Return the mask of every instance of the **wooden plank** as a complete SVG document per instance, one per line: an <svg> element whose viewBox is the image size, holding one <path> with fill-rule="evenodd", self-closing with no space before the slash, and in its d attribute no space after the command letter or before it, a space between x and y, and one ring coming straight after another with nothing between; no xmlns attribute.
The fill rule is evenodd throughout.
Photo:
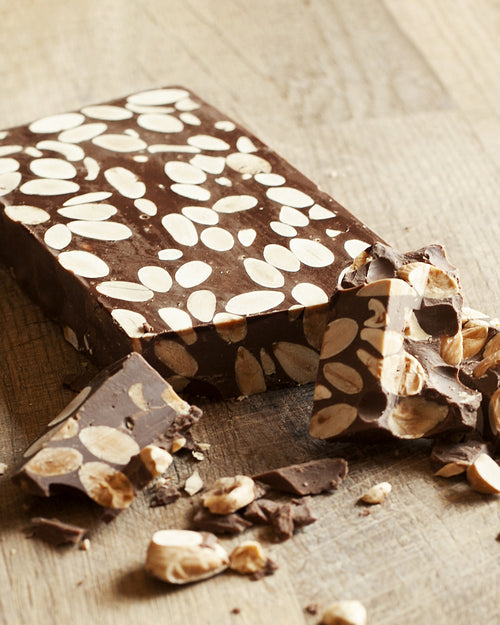
<svg viewBox="0 0 500 625"><path fill-rule="evenodd" d="M460 271L469 302L495 315L500 303L496 255L498 228L495 212L499 189L494 160L498 128L498 5L492 0L433 1L389 0L265 0L222 2L215 0L91 0L57 1L20 0L0 7L0 74L3 96L0 100L0 126L5 127L151 86L184 83L256 132L390 242L404 249L434 241L438 233ZM57 550L24 536L32 502L8 481L23 450L73 395L61 385L65 377L94 371L85 359L64 342L61 333L21 292L4 268L0 268L0 460L10 467L0 481L0 625L60 623L118 625L155 622L224 624L315 624L319 619L303 612L308 603L327 604L340 598L358 598L366 604L371 623L457 625L498 620L496 588L500 582L496 536L500 528L498 500L472 493L462 481L432 478L427 441L365 446L333 445L311 440L306 433L313 388L268 393L239 402L209 403L196 430L197 439L212 444L204 462L178 456L171 476L181 485L196 467L207 483L222 475L253 472L326 455L344 455L350 463L350 474L338 492L314 498L318 521L284 544L273 544L265 530L256 529L243 536L261 538L281 567L275 575L257 583L229 574L183 589L172 589L147 577L142 567L150 534L161 527L185 527L196 503L187 497L163 509L151 509L143 495L110 525L102 524L94 506L74 501L37 503L33 511L62 516L92 527L91 551ZM386 479L394 488L387 501L362 517L356 500L368 486ZM230 548L242 537L223 541Z"/></svg>

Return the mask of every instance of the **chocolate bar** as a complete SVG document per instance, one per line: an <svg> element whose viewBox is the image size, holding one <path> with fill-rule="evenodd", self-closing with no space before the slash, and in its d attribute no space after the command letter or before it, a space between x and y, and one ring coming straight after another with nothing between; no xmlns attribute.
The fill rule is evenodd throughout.
<svg viewBox="0 0 500 625"><path fill-rule="evenodd" d="M50 422L48 431L24 452L24 463L13 478L25 491L42 496L49 496L67 490L81 492L103 507L118 511L129 506L135 496L136 490L142 488L169 465L172 441L185 433L201 416L201 410L181 399L167 382L137 353L132 353L121 361L101 373L55 418Z"/></svg>
<svg viewBox="0 0 500 625"><path fill-rule="evenodd" d="M108 366L131 351L138 351L179 391L227 396L245 395L283 386L314 381L329 299L335 290L340 273L362 249L379 240L368 228L258 139L184 88L172 87L146 91L72 112L50 116L7 131L0 141L0 254L15 276L46 313L63 327L65 338L78 349L86 351L98 366Z"/></svg>
<svg viewBox="0 0 500 625"><path fill-rule="evenodd" d="M458 378L461 357L457 339L461 329L462 298L456 271L448 262L442 247L435 245L404 255L381 244L375 244L359 257L344 277L341 288L332 300L331 313L321 351L321 358L315 390L310 432L314 437L327 439L380 434L409 439L434 436L475 429L481 394L464 386Z"/></svg>

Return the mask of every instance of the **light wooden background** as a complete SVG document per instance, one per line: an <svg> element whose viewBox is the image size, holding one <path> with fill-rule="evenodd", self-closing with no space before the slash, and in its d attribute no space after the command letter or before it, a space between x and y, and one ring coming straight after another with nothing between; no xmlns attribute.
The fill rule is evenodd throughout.
<svg viewBox="0 0 500 625"><path fill-rule="evenodd" d="M469 304L495 315L500 311L499 269L500 53L500 3L496 0L53 0L0 0L0 128L152 87L176 84L186 85L248 127L394 245L405 250L436 241L445 243L452 262L458 265ZM196 437L212 444L206 461L176 460L177 479L182 482L196 466L207 481L237 472L247 473L327 454L343 454L350 462L351 472L340 491L314 500L319 521L271 551L281 567L275 575L257 583L231 574L176 591L150 579L143 572L144 553L151 533L158 528L184 526L193 504L188 497L165 509L149 509L143 497L109 526L101 524L92 506L58 503L58 514L93 526L91 551L57 550L23 537L30 501L11 485L9 477L23 449L73 396L60 382L68 375L91 371L90 365L63 341L60 331L27 300L5 270L0 267L0 460L9 466L0 483L0 624L124 625L130 623L297 625L319 622L303 610L310 602L325 606L336 599L359 598L367 607L370 625L500 623L498 592L500 584L500 500L471 493L461 480L443 481L432 477L426 442L366 447L326 445L308 440L306 432L312 388L263 395L241 402L208 405ZM368 486L383 479L393 484L391 497L368 516L360 516L355 501ZM35 512L54 513L54 506L40 506Z"/></svg>

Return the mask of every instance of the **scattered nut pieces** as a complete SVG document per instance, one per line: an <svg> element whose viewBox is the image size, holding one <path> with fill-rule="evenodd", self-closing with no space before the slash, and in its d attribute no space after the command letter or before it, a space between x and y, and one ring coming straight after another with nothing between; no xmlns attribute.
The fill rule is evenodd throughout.
<svg viewBox="0 0 500 625"><path fill-rule="evenodd" d="M180 437L174 438L171 445L171 452L174 453L178 452L181 449L186 445L187 440L185 437L181 436Z"/></svg>
<svg viewBox="0 0 500 625"><path fill-rule="evenodd" d="M8 466L7 464L2 462L1 464L0 462L0 476L5 474L6 470L7 470Z"/></svg>
<svg viewBox="0 0 500 625"><path fill-rule="evenodd" d="M500 467L496 461L488 455L483 453L471 464L467 470L467 479L471 487L478 492L485 494L496 494L500 493Z"/></svg>
<svg viewBox="0 0 500 625"><path fill-rule="evenodd" d="M382 503L388 494L391 492L392 488L391 484L387 482L382 482L375 485L370 488L361 496L360 501L370 505Z"/></svg>
<svg viewBox="0 0 500 625"><path fill-rule="evenodd" d="M233 549L229 556L229 567L233 570L241 574L251 574L265 570L268 560L268 558L261 544L256 541L250 540L242 543Z"/></svg>
<svg viewBox="0 0 500 625"><path fill-rule="evenodd" d="M222 572L228 567L229 561L227 553L213 534L188 530L180 530L173 529L156 531L153 536L148 547L146 558L146 570L157 578L172 584L184 584L209 578Z"/></svg>
<svg viewBox="0 0 500 625"><path fill-rule="evenodd" d="M186 481L184 486L184 490L188 493L188 495L192 496L202 490L204 483L196 469L192 474Z"/></svg>
<svg viewBox="0 0 500 625"><path fill-rule="evenodd" d="M144 465L152 477L158 477L167 470L173 461L172 455L164 449L152 444L145 446L140 452L139 455Z"/></svg>
<svg viewBox="0 0 500 625"><path fill-rule="evenodd" d="M257 491L255 483L253 479L247 476L241 475L237 475L233 477L223 477L217 480L211 488L203 495L202 499L203 505L209 509L213 514L229 514L237 511L252 502L257 497Z"/></svg>
<svg viewBox="0 0 500 625"><path fill-rule="evenodd" d="M194 450L191 452L194 459L198 461L202 461L205 459L205 455L200 451Z"/></svg>
<svg viewBox="0 0 500 625"><path fill-rule="evenodd" d="M367 621L367 615L366 610L362 603L356 600L342 600L328 607L324 613L321 621L322 625L366 625Z"/></svg>
<svg viewBox="0 0 500 625"><path fill-rule="evenodd" d="M91 547L91 543L89 538L85 538L81 543L79 549L85 551L90 551Z"/></svg>

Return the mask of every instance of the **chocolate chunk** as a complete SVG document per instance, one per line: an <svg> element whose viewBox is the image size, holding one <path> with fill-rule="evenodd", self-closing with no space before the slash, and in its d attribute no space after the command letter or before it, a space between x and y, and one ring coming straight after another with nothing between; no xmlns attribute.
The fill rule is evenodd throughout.
<svg viewBox="0 0 500 625"><path fill-rule="evenodd" d="M222 515L210 513L206 508L201 508L195 512L193 519L193 527L197 530L202 530L219 534L237 534L241 533L253 525L249 520L241 517L239 514L233 513Z"/></svg>
<svg viewBox="0 0 500 625"><path fill-rule="evenodd" d="M299 500L293 500L289 503L280 504L273 512L270 517L270 522L276 539L280 541L285 541L292 537L295 531L316 521L317 519L312 512L310 506L310 497Z"/></svg>
<svg viewBox="0 0 500 625"><path fill-rule="evenodd" d="M75 348L85 351L99 367L108 365L132 351L139 351L179 391L235 396L314 381L329 299L336 288L338 277L359 251L380 238L256 137L182 87L169 87L138 93L101 105L87 106L76 112L54 115L2 133L0 151L13 154L8 168L0 173L0 255L29 294L64 330L64 335Z"/></svg>
<svg viewBox="0 0 500 625"><path fill-rule="evenodd" d="M254 476L254 479L262 481L273 489L278 491L300 495L309 495L318 494L331 489L336 489L345 477L348 471L347 462L341 458L324 458L300 464L291 465L270 471Z"/></svg>
<svg viewBox="0 0 500 625"><path fill-rule="evenodd" d="M171 504L179 499L181 495L181 493L176 486L167 483L156 490L153 494L149 502L150 507L159 507Z"/></svg>
<svg viewBox="0 0 500 625"><path fill-rule="evenodd" d="M469 431L476 427L480 395L462 384L458 378L461 355L461 341L460 336L462 301L457 272L448 262L441 246L430 246L416 252L403 254L377 243L354 262L352 270L347 272L341 290L332 298L331 314L321 349L321 358L315 390L310 432L313 437L325 439L358 437L371 438L390 434L398 438L413 439Z"/></svg>
<svg viewBox="0 0 500 625"><path fill-rule="evenodd" d="M269 499L263 498L261 499L257 499L248 505L242 512L243 517L255 524L265 524L269 523L272 513L279 507L280 503Z"/></svg>
<svg viewBox="0 0 500 625"><path fill-rule="evenodd" d="M65 523L56 518L50 519L42 517L35 517L31 519L30 525L31 535L41 539L56 546L70 544L75 545L79 545L88 533L88 530L72 524Z"/></svg>
<svg viewBox="0 0 500 625"><path fill-rule="evenodd" d="M431 453L431 460L436 467L436 475L444 477L449 477L464 473L471 464L476 460L478 456L484 453L491 454L491 444L485 443L478 435L466 436L461 442L438 441L434 446Z"/></svg>
<svg viewBox="0 0 500 625"><path fill-rule="evenodd" d="M168 451L174 438L181 435L199 419L202 413L199 408L190 405L179 397L168 383L137 353L133 353L99 375L56 417L50 422L48 431L24 453L25 461L13 479L29 492L43 496L49 496L63 490L71 489L82 492L100 505L116 512L129 506L135 496L136 489L141 488L168 467L172 459Z"/></svg>

